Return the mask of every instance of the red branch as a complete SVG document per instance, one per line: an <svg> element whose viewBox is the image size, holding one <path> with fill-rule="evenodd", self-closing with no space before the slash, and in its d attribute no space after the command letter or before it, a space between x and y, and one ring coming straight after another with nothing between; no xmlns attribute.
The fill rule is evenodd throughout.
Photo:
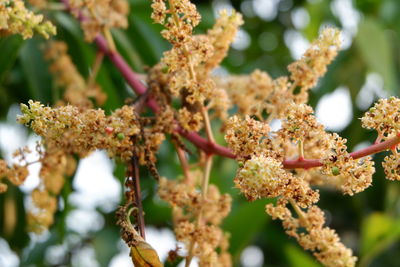
<svg viewBox="0 0 400 267"><path fill-rule="evenodd" d="M395 136L385 141L380 143L374 144L363 149L350 153L350 156L355 159L358 159L370 155L377 153L382 151L389 150L396 146L400 143L400 133ZM286 160L283 162L284 168L290 169L301 168L305 168L305 169L322 166L324 164L318 159L299 159L297 160Z"/></svg>
<svg viewBox="0 0 400 267"><path fill-rule="evenodd" d="M133 71L122 57L117 51L112 51L108 49L107 42L101 35L97 35L95 41L98 47L102 52L106 54L125 79L127 83L131 86L135 93L139 95L143 95L147 90L145 86L140 80L137 74ZM206 153L211 154L216 154L222 156L231 158L235 158L235 156L229 149L225 147L209 141L201 137L198 133L194 132L188 132L178 125L176 125L176 131ZM148 98L147 105L151 108L153 112L157 113L160 109L156 101L150 96Z"/></svg>
<svg viewBox="0 0 400 267"><path fill-rule="evenodd" d="M108 56L111 61L120 72L128 84L129 84L136 94L141 95L145 94L147 90L146 86L142 83L137 75L117 51L112 51L108 48L107 41L100 34L95 38L95 42L100 50ZM229 158L235 158L235 156L230 149L210 141L202 137L197 132L189 132L185 130L177 124L175 130L177 132L191 142L197 147L208 154L214 154ZM350 153L353 158L356 159L392 148L400 143L400 133L398 135L378 144L374 144L366 148ZM322 163L320 159L299 159L295 160L284 160L283 163L284 168L290 169L301 168L305 169L322 166ZM157 113L160 109L155 99L149 96L146 104L153 112ZM60 0L68 7L68 0ZM80 16L78 20L84 20L84 17Z"/></svg>

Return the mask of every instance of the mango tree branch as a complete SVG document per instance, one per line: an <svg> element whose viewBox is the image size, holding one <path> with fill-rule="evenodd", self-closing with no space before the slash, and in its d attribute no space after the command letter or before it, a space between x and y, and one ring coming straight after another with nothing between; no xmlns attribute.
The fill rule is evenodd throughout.
<svg viewBox="0 0 400 267"><path fill-rule="evenodd" d="M145 94L147 90L146 86L140 81L139 75L134 72L127 63L117 51L113 51L108 48L108 44L104 37L99 34L94 40L100 50L108 56L110 60L119 71L126 81L134 91L136 94L141 95ZM152 98L148 96L147 105L152 111L156 113L159 111L159 107L156 101Z"/></svg>
<svg viewBox="0 0 400 267"><path fill-rule="evenodd" d="M371 145L363 149L350 153L350 156L354 159L358 159L370 155L383 151L392 149L397 146L400 142L400 132L395 137L390 138L383 142ZM284 160L283 162L284 168L291 169L300 168L309 169L307 168L319 167L323 165L322 161L318 159L299 159L295 160Z"/></svg>
<svg viewBox="0 0 400 267"><path fill-rule="evenodd" d="M98 47L110 60L120 72L128 84L129 84L136 94L141 95L145 94L147 90L146 86L141 82L138 74L134 72L131 68L118 52L110 50L104 37L99 34L95 37L95 42ZM213 154L229 158L235 158L235 156L229 148L220 145L212 141L205 139L195 132L189 132L185 130L176 123L175 131L209 155ZM356 159L382 151L391 149L400 143L400 133L394 137L390 138L383 142L375 144L361 150L350 153L353 158ZM295 160L283 160L283 167L289 169L302 168L306 169L323 166L321 159L304 159L300 158ZM150 95L147 99L146 105L154 112L157 113L160 109L157 102ZM60 0L68 7L68 0ZM81 15L78 20L85 20Z"/></svg>
<svg viewBox="0 0 400 267"><path fill-rule="evenodd" d="M188 132L178 125L176 125L176 131L199 148L208 154L214 154L230 158L236 158L229 148L219 145L216 143L205 139L195 132ZM119 69L126 80L137 94L143 94L147 89L139 80L138 82L137 74L133 72L121 56L116 51L111 53L106 53L117 68ZM388 150L400 143L400 134L397 135L381 143L374 144L366 148L350 153L350 155L355 159L374 154L386 150ZM323 166L321 159L304 159L300 158L295 160L283 160L283 167L289 169L302 168L306 169L311 168ZM101 36L97 36L96 41L100 49L107 51L107 43ZM148 106L155 112L159 110L157 103L149 96Z"/></svg>

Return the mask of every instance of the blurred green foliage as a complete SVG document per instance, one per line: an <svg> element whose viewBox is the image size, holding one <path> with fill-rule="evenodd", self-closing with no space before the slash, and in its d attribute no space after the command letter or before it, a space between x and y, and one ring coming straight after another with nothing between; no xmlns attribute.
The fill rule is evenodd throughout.
<svg viewBox="0 0 400 267"><path fill-rule="evenodd" d="M270 1L276 3L276 15L267 20L260 18L255 11L262 12L256 4L264 1L211 1L195 1L203 17L202 23L196 30L199 34L211 27L214 21L215 8L228 5L244 13L245 24L242 28L249 37L249 45L245 50L232 49L223 64L224 69L233 74L248 73L257 68L267 71L274 77L287 74L286 66L293 60L285 38L290 31L299 33L310 41L317 37L320 27L329 24L348 30L345 19L333 11L335 4L351 4L358 17L358 31L354 31L350 46L342 51L318 86L311 94L310 103L315 108L320 98L341 86L348 87L351 96L353 119L340 134L348 139L349 150L363 141L373 142L376 137L374 133L361 128L359 119L365 110L361 110L356 103L357 95L365 83L368 74L374 72L382 77L387 94L398 95L400 59L400 2L395 0L376 0L336 1L320 0L298 1L292 0ZM345 244L355 250L362 266L398 266L400 249L400 186L398 182L390 182L385 179L379 163L385 155L375 156L377 170L372 187L354 197L344 196L337 192L321 189L321 199L319 206L326 211L328 217L327 224L338 232ZM236 165L232 160L218 158L213 166L211 182L217 184L223 192L229 192L234 199L232 211L222 226L231 234L231 249L236 265L240 267L240 252L252 243L262 249L265 261L264 266L320 266L309 253L302 250L294 240L286 236L279 222L272 221L264 212L265 200L248 204L233 186ZM38 38L24 41L18 36L0 37L0 120L6 120L7 113L12 105L34 99L46 104L53 104L60 96L48 71L48 64L43 58L43 47L45 40ZM69 213L77 208L67 202L69 194L74 191L71 176L60 197L64 200L64 208L56 213L56 223L50 230L50 237L44 242L27 249L28 237L25 228L23 195L17 187L0 196L0 236L8 241L12 249L18 253L22 266L48 266L44 256L49 245L62 244L66 237L77 235L67 228L65 221ZM150 20L150 0L131 0L131 11L129 17L129 28L125 31L113 30L118 49L135 71L141 72L156 63L169 46L159 33L161 28ZM86 77L96 52L96 46L83 42L82 33L76 20L63 11L45 13L56 24L59 32L56 37L68 43L70 54L79 71ZM107 266L110 260L118 251L119 229L115 226L114 213L99 210L106 221L103 228L84 237L65 256L62 263L69 266L72 254L86 244L93 245L100 266ZM171 227L170 209L155 196L156 184L143 168L141 169L146 224L158 227ZM97 80L108 96L104 109L108 112L122 105L124 99L132 95L121 76L109 61L105 60ZM159 153L158 167L161 174L172 179L182 173L172 146L166 142ZM13 199L17 208L17 223L11 236L4 233L7 199ZM297 29L293 20L294 13L299 10L308 14L309 22ZM116 164L115 174L122 184L125 167ZM222 143L223 138L221 133L217 138Z"/></svg>

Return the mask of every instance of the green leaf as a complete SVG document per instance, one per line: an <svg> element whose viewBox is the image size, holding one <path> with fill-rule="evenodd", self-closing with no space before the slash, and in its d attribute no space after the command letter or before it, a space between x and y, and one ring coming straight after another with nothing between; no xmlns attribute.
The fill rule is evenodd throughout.
<svg viewBox="0 0 400 267"><path fill-rule="evenodd" d="M104 228L104 229L96 233L92 243L96 253L96 257L99 262L102 266L108 266L113 256L115 256L118 252L118 248L116 244L118 243L119 237L118 233L109 228ZM115 245L110 245L113 244Z"/></svg>
<svg viewBox="0 0 400 267"><path fill-rule="evenodd" d="M128 62L133 68L136 71L143 72L143 63L139 55L139 54L134 48L131 42L126 35L126 33L122 31L115 29L117 30L113 30L113 35L115 39L116 43L118 47L118 50L121 54Z"/></svg>
<svg viewBox="0 0 400 267"><path fill-rule="evenodd" d="M85 42L83 38L84 38L79 25L76 19L67 15L63 13L56 13L56 19L59 24L57 37L59 38L68 45L68 53L75 65L78 70L82 75L86 77L89 73L89 67L95 56L95 46Z"/></svg>
<svg viewBox="0 0 400 267"><path fill-rule="evenodd" d="M51 100L52 90L52 80L50 75L48 71L48 66L47 62L43 58L43 54L41 48L42 42L37 39L32 39L25 41L24 45L21 50L20 57L22 69L24 75L27 81L30 92L30 97L36 100L38 100L45 104L49 104Z"/></svg>
<svg viewBox="0 0 400 267"><path fill-rule="evenodd" d="M22 38L18 35L14 35L6 38L1 38L0 41L0 50L3 56L4 55L8 55L0 57L0 83L2 82L5 77L6 73L10 70L14 63L17 57L17 56L22 44Z"/></svg>
<svg viewBox="0 0 400 267"><path fill-rule="evenodd" d="M393 92L396 86L396 79L393 59L394 57L390 41L383 28L375 19L367 17L360 23L358 33L355 39L355 43L362 57L371 71L379 73L382 77L384 81L384 87L388 92Z"/></svg>
<svg viewBox="0 0 400 267"><path fill-rule="evenodd" d="M307 2L304 6L307 10L310 16L310 22L307 26L303 31L308 40L314 40L318 34L319 31L321 26L326 18L329 18L331 13L330 8L329 1L323 0L321 1L313 1L315 2L307 1Z"/></svg>
<svg viewBox="0 0 400 267"><path fill-rule="evenodd" d="M393 218L383 213L376 212L371 214L364 220L361 231L361 260L359 266L366 266L380 253L388 247L394 242L400 238L400 220L396 220Z"/></svg>
<svg viewBox="0 0 400 267"><path fill-rule="evenodd" d="M141 59L145 64L151 66L157 63L162 55L162 54L167 48L166 41L161 38L159 32L156 32L154 28L140 20L130 16L129 21L129 27L128 31L130 39L130 42L136 51L140 51Z"/></svg>
<svg viewBox="0 0 400 267"><path fill-rule="evenodd" d="M262 232L262 229L266 223L270 218L265 212L265 205L272 201L268 199L264 199L249 203L251 202L240 203L240 205L235 207L234 208L231 213L224 221L223 225L223 229L230 233L230 251L234 257L239 257L241 250L251 243L258 233Z"/></svg>
<svg viewBox="0 0 400 267"><path fill-rule="evenodd" d="M309 254L302 249L298 247L291 244L289 244L284 247L284 253L291 267L301 267L305 266L310 267L321 267L322 265L314 258Z"/></svg>
<svg viewBox="0 0 400 267"><path fill-rule="evenodd" d="M64 41L68 43L68 52L77 68L82 75L87 78L89 74L88 71L92 65L95 59L97 48L95 44L91 45L85 42L84 42L82 33L79 29L78 24L76 20L62 13L57 13L56 18L59 24L59 32L58 36L62 36ZM110 65L106 56L103 61L102 65L96 78L97 83L101 86L101 88L107 95L107 99L102 108L108 112L122 105L123 101L121 96L126 94L121 75L111 63ZM112 77L118 77L115 79ZM116 83L118 79L119 83Z"/></svg>

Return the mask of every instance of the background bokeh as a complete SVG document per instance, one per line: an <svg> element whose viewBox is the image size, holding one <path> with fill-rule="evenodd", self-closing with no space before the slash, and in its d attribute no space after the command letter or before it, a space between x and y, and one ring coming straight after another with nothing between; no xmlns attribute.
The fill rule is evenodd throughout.
<svg viewBox="0 0 400 267"><path fill-rule="evenodd" d="M249 73L257 68L268 72L273 77L287 74L286 66L301 55L322 28L331 24L343 30L343 49L316 88L311 92L310 103L316 111L317 117L329 130L337 131L348 140L349 149L354 150L372 143L376 137L376 133L361 128L359 118L377 98L398 94L400 55L400 0L357 0L310 0L306 1L284 0L271 0L217 1L195 1L202 16L202 22L195 32L200 33L211 27L219 10L233 8L243 13L245 22L222 67L216 71L220 75ZM68 179L60 197L60 203L55 222L51 229L40 236L26 233L25 210L30 208L29 192L38 184L38 164L30 166L31 175L21 188L11 187L7 193L0 195L0 266L130 266L127 247L120 241L119 230L115 225L114 209L122 201L124 168L120 163L111 162L103 152L99 151L80 161L76 174ZM320 205L327 215L327 225L337 230L344 243L353 249L360 260L360 266L400 266L400 183L385 180L380 163L386 153L375 156L377 170L372 187L354 197L344 196L332 190L322 189ZM229 192L234 200L231 214L224 221L223 228L231 233L231 250L236 266L254 267L259 266L320 266L309 253L302 250L294 240L286 236L279 221L272 221L264 211L265 199L248 204L233 186L236 165L234 161L217 157L212 171L211 182L217 184L223 192ZM10 161L13 150L27 144L33 146L37 137L14 121L19 111L18 104L34 99L51 106L62 94L56 89L43 56L44 39L36 38L26 41L17 36L0 37L0 156ZM137 72L144 72L147 66L153 66L169 46L160 36L161 27L150 20L150 0L132 0L127 31L113 30L119 52ZM143 168L141 172L148 240L164 259L168 250L175 248L175 240L171 231L170 208L155 195L156 184ZM67 41L69 52L82 75L87 77L96 52L95 46L84 42L78 24L70 15L60 11L45 14L59 27L56 39ZM109 96L104 108L107 113L122 105L125 98L133 96L114 66L105 60L98 77L98 82ZM172 179L178 177L181 172L173 147L166 141L160 150L157 164L160 174ZM223 143L223 136L220 132L217 136L218 142ZM279 121L273 121L274 127L279 127Z"/></svg>

